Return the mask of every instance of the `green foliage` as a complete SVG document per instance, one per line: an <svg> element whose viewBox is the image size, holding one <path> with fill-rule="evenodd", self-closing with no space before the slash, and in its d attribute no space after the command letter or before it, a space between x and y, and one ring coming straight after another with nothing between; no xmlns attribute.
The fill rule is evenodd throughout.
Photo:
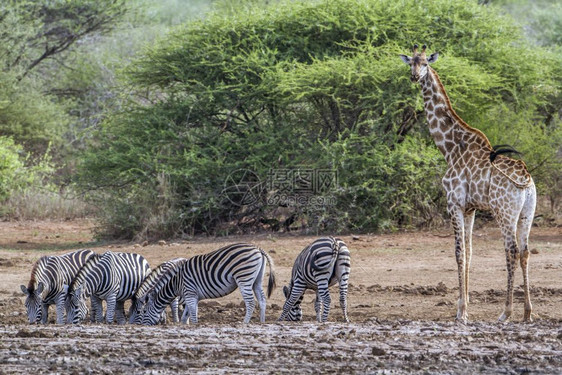
<svg viewBox="0 0 562 375"><path fill-rule="evenodd" d="M186 23L147 50L146 54L125 69L129 92L136 94L121 112L109 118L95 135L96 143L82 158L77 180L104 211L104 230L107 235L122 237L220 232L264 225L274 228L287 217L286 226L298 219L312 230L374 230L432 224L444 210L439 182L444 162L428 138L419 88L409 82L408 71L396 55L407 52L413 43L426 43L441 54L435 65L457 111L468 123L489 133L492 143L511 143L525 151L528 165L536 176L549 176L556 162L560 131L559 110L561 82L559 54L529 45L516 25L493 8L470 1L319 0L315 1L281 1L265 7L262 1L224 2L204 19ZM224 196L224 182L231 173L241 168L251 170L263 179L271 168L337 169L340 177L334 205L267 205L262 198L250 206L236 206Z"/></svg>
<svg viewBox="0 0 562 375"><path fill-rule="evenodd" d="M562 46L562 4L557 0L534 0L530 1L524 0L489 0L488 2L501 7L500 9L510 14L524 29L525 33L529 39L543 46Z"/></svg>
<svg viewBox="0 0 562 375"><path fill-rule="evenodd" d="M46 179L53 171L48 154L43 157L40 162L34 165L28 165L29 155L24 152L21 146L17 145L12 139L8 137L0 136L0 202L5 202L13 193L25 191L33 187L45 186Z"/></svg>

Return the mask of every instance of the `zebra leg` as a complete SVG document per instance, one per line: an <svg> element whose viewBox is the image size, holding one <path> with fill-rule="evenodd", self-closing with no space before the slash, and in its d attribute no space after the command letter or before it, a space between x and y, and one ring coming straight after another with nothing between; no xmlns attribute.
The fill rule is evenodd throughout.
<svg viewBox="0 0 562 375"><path fill-rule="evenodd" d="M327 280L322 280L318 282L317 303L322 304L323 308L322 316L320 317L317 313L317 318L318 322L323 322L327 321L328 314L329 314L331 299L329 292L329 286Z"/></svg>
<svg viewBox="0 0 562 375"><path fill-rule="evenodd" d="M265 322L266 306L267 304L265 294L263 290L262 284L261 279L258 279L254 285L253 290L259 305L260 313L260 322L263 323Z"/></svg>
<svg viewBox="0 0 562 375"><path fill-rule="evenodd" d="M246 324L250 322L252 316L255 309L255 304L256 304L255 300L251 286L247 285L239 285L240 290L246 307L246 312L244 320L245 325Z"/></svg>
<svg viewBox="0 0 562 375"><path fill-rule="evenodd" d="M184 307L184 310L181 318L181 322L182 324L186 324L189 316L189 311L187 303L187 301Z"/></svg>
<svg viewBox="0 0 562 375"><path fill-rule="evenodd" d="M300 284L295 283L292 288L288 297L283 307L282 313L278 321L282 321L286 319L292 307L298 302L305 291L305 287Z"/></svg>
<svg viewBox="0 0 562 375"><path fill-rule="evenodd" d="M170 305L172 313L172 319L174 323L175 323L179 322L178 307L179 303L178 298L175 298Z"/></svg>
<svg viewBox="0 0 562 375"><path fill-rule="evenodd" d="M55 304L56 310L56 323L59 324L64 324L65 322L65 311L64 300L64 296L62 293L56 300Z"/></svg>
<svg viewBox="0 0 562 375"><path fill-rule="evenodd" d="M91 322L102 323L104 318L103 315L103 305L102 300L98 297L92 294L91 299Z"/></svg>
<svg viewBox="0 0 562 375"><path fill-rule="evenodd" d="M118 301L120 302L116 302L116 316L115 316L117 323L121 325L126 323L126 320L124 308L124 301Z"/></svg>
<svg viewBox="0 0 562 375"><path fill-rule="evenodd" d="M159 322L159 324L165 325L167 322L167 315L165 307L161 314Z"/></svg>
<svg viewBox="0 0 562 375"><path fill-rule="evenodd" d="M347 312L347 298L348 286L348 282L347 278L340 280L339 290L340 294L340 305L342 309L344 320L346 322L350 322Z"/></svg>
<svg viewBox="0 0 562 375"><path fill-rule="evenodd" d="M318 291L317 290L314 304L315 311L316 313L317 321L320 322L321 322L321 298L319 295Z"/></svg>
<svg viewBox="0 0 562 375"><path fill-rule="evenodd" d="M185 303L185 307L184 312L182 316L182 323L187 323L187 317L189 316L190 323L195 325L198 321L198 300L197 296L190 296L188 297L184 297Z"/></svg>
<svg viewBox="0 0 562 375"><path fill-rule="evenodd" d="M49 305L44 303L43 302L41 307L42 309L42 314L41 323L43 324L47 324L48 320L48 311Z"/></svg>
<svg viewBox="0 0 562 375"><path fill-rule="evenodd" d="M106 299L107 308L106 313L106 320L107 324L109 324L113 323L115 315L116 305L116 295L114 294L110 294Z"/></svg>

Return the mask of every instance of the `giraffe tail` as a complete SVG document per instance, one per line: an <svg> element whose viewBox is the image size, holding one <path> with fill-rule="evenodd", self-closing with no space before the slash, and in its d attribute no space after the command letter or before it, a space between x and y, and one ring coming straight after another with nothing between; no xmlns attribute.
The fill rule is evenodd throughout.
<svg viewBox="0 0 562 375"><path fill-rule="evenodd" d="M504 144L503 145L499 145L493 146L493 150L490 153L490 162L493 162L498 155L505 154L514 154L521 155L523 154L512 147L514 146L512 146Z"/></svg>

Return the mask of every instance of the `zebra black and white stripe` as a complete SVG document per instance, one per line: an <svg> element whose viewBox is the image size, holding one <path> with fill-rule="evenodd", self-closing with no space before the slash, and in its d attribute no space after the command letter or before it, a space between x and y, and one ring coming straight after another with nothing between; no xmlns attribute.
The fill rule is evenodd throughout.
<svg viewBox="0 0 562 375"><path fill-rule="evenodd" d="M154 269L151 272L145 279L133 297L131 306L129 310L129 322L132 324L142 324L142 315L148 298L148 294L160 279L171 272L176 272L187 259L185 258L176 258L169 261L164 262ZM170 304L172 312L172 319L175 323L179 322L178 309L178 298L174 298ZM165 312L162 313L162 320L165 324Z"/></svg>
<svg viewBox="0 0 562 375"><path fill-rule="evenodd" d="M126 321L124 307L125 301L132 298L144 280L150 273L150 267L145 258L138 254L131 253L109 252L92 257L77 274L75 278L67 289L66 303L67 313L67 322L76 324L84 320L88 312L86 300L90 297L97 300L96 306L100 309L93 313L97 322L101 322L103 318L100 301L105 300L107 305L106 318L106 323L112 323L115 317L118 323L123 325Z"/></svg>
<svg viewBox="0 0 562 375"><path fill-rule="evenodd" d="M95 252L86 249L59 255L41 257L33 266L30 279L28 286L21 285L21 290L27 297L25 303L28 319L31 324L40 323L47 324L48 316L48 309L50 305L55 304L56 308L56 320L57 324L64 324L64 285L68 285L81 268Z"/></svg>
<svg viewBox="0 0 562 375"><path fill-rule="evenodd" d="M249 323L255 307L254 294L257 299L260 310L260 322L265 322L266 299L262 285L262 280L265 273L266 263L269 263L269 275L267 295L269 298L275 286L275 274L273 261L265 251L251 244L232 244L206 254L194 256L186 261L177 272L169 272L166 277L162 277L149 294L148 301L143 316L142 324L153 325L157 323L164 308L177 296L181 296L185 302L185 307L181 322L186 324L188 317L191 323L198 323L198 301L205 299L222 297L231 293L238 287L242 295L246 308L244 323Z"/></svg>
<svg viewBox="0 0 562 375"><path fill-rule="evenodd" d="M327 321L330 308L331 298L329 292L329 287L339 282L340 302L345 322L349 322L347 311L347 301L348 283L350 271L350 253L345 243L340 239L332 237L318 239L304 249L296 258L292 271L292 276L289 286L285 286L283 290L286 300L279 320L297 321L302 318L301 302L306 289L316 290L315 310L318 323Z"/></svg>

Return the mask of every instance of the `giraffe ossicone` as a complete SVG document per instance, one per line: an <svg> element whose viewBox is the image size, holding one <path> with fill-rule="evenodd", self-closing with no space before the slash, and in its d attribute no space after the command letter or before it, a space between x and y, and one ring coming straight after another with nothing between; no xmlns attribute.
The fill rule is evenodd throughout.
<svg viewBox="0 0 562 375"><path fill-rule="evenodd" d="M532 178L523 161L510 158L504 154L515 150L493 148L485 134L465 123L452 108L449 98L437 73L428 65L437 61L438 53L434 53L427 57L425 44L418 53L418 46L414 45L412 56L400 55L402 61L411 67L411 81L420 83L430 133L436 145L447 161L448 168L442 181L447 197L448 210L455 233L455 252L458 268L459 290L459 299L456 319L464 323L468 320L467 308L469 300L468 290L469 282L469 271L472 253L472 230L476 210L491 211L501 228L506 253L507 269L507 297L504 311L498 320L505 321L511 316L513 300L514 276L517 261L519 261L523 272L523 286L525 298L524 321L531 321L532 307L530 297L528 271L528 262L530 255L528 239L536 204L536 189Z"/></svg>

